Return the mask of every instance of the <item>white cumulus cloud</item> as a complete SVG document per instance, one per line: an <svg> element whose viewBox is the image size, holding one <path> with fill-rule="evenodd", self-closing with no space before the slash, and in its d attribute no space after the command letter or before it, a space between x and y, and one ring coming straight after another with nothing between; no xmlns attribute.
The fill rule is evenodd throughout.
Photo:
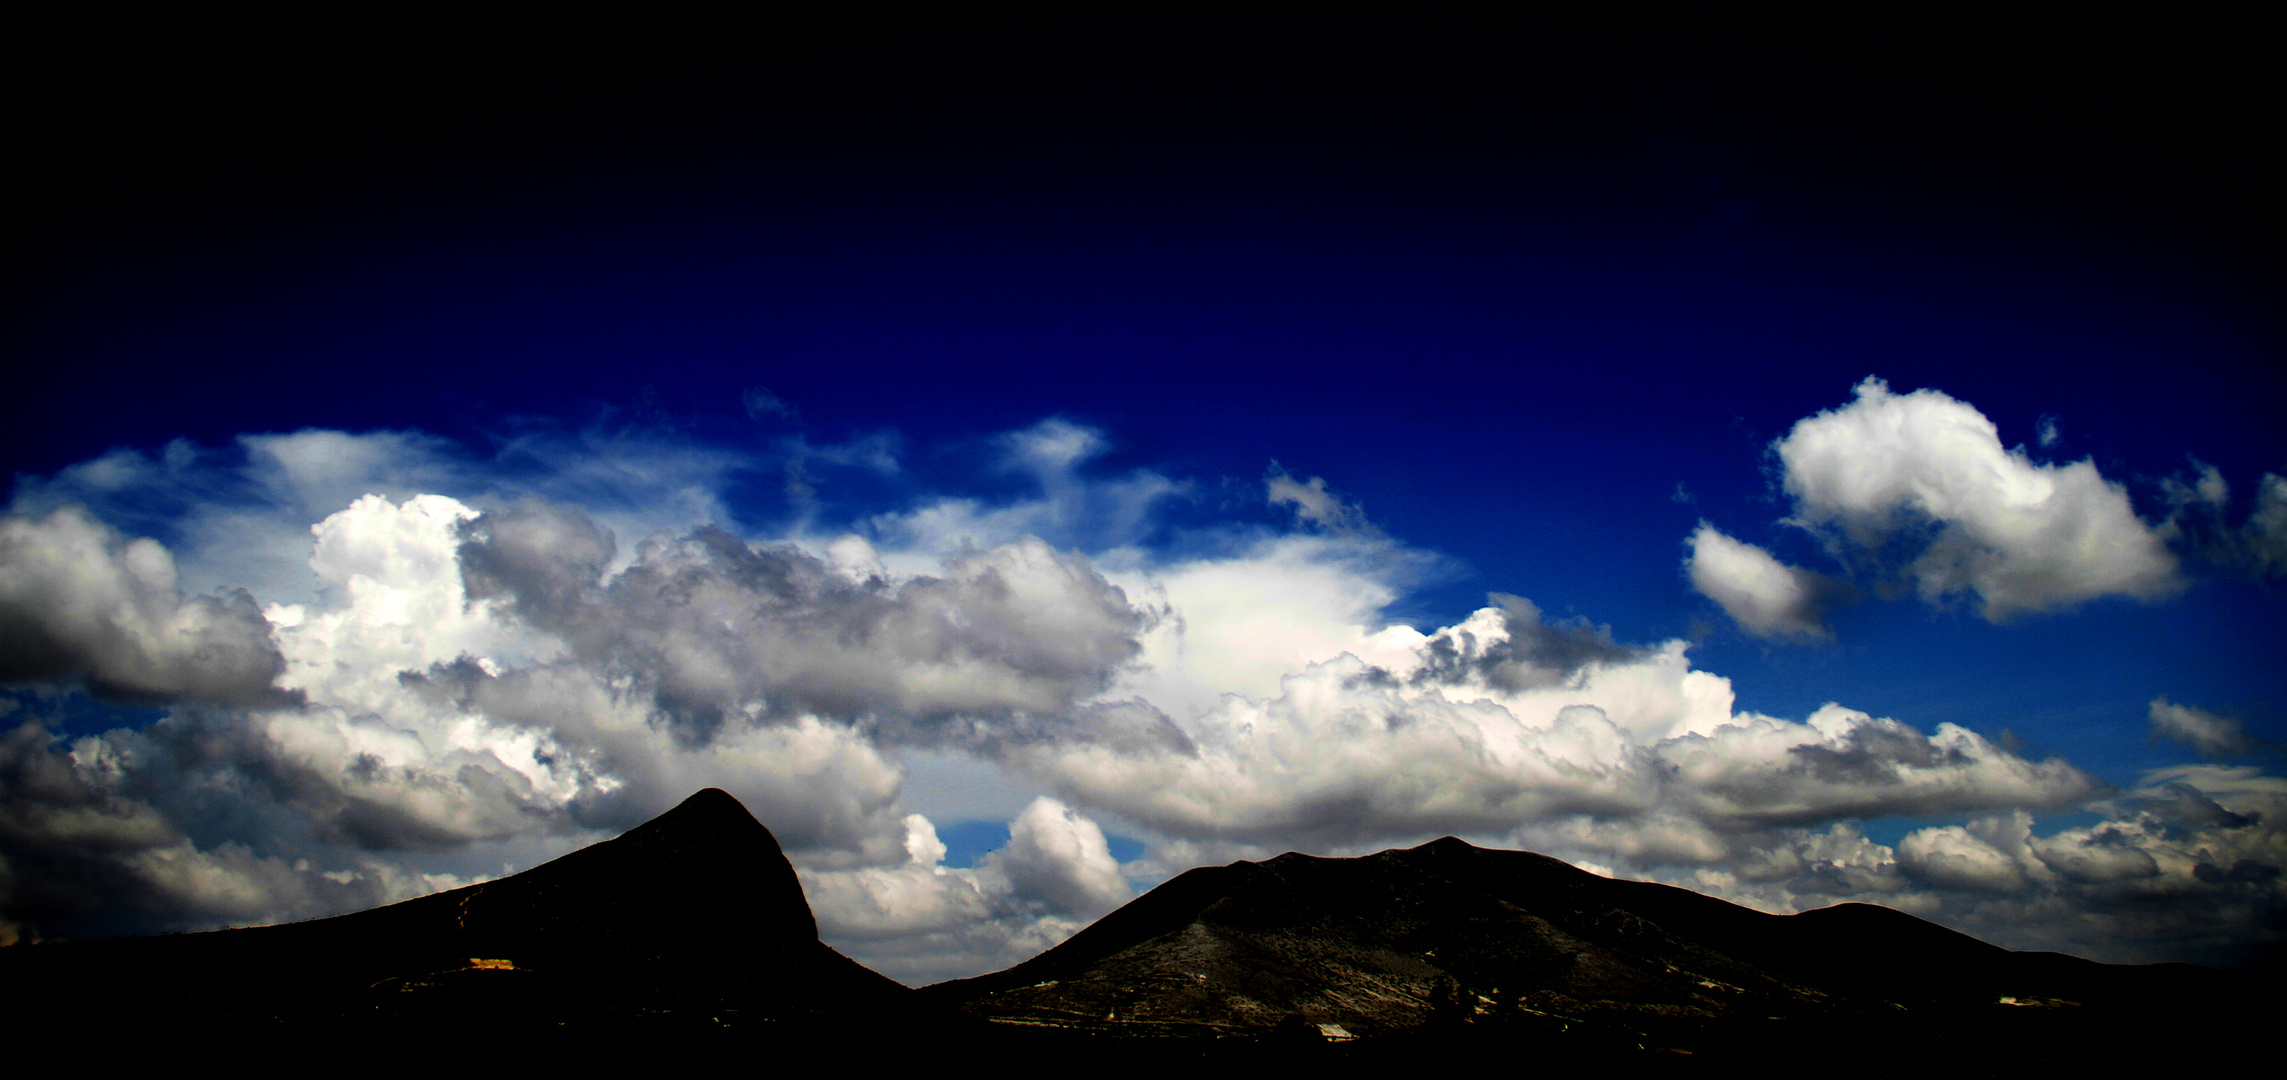
<svg viewBox="0 0 2287 1080"><path fill-rule="evenodd" d="M1829 535L1846 559L1877 560L1902 553L1898 570L1928 600L1974 595L1984 618L1997 621L2113 595L2152 600L2172 595L2184 586L2175 560L2158 533L2136 515L2123 487L2102 477L2091 460L2048 466L2002 444L1995 425L1974 407L1933 389L1894 395L1883 381L1871 378L1857 385L1852 403L1803 419L1772 447L1783 467L1783 488L1794 500L1796 522Z"/></svg>
<svg viewBox="0 0 2287 1080"><path fill-rule="evenodd" d="M1096 822L1053 799L1038 798L1009 823L1010 841L969 869L943 866L945 850L928 818L916 813L905 818L907 858L902 864L843 870L802 870L801 876L824 938L874 968L916 985L986 972L1021 961L1061 941L1133 895Z"/></svg>
<svg viewBox="0 0 2287 1080"><path fill-rule="evenodd" d="M1733 539L1703 521L1687 541L1691 551L1684 564L1694 588L1720 605L1742 629L1757 636L1811 640L1832 639L1826 620L1829 609L1847 596L1847 588L1835 580L1809 570L1784 564L1760 547Z"/></svg>

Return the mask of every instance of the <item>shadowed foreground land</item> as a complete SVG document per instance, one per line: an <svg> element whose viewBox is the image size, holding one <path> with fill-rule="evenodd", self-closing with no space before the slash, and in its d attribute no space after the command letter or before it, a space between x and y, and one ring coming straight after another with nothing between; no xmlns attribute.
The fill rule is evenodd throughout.
<svg viewBox="0 0 2287 1080"><path fill-rule="evenodd" d="M1877 1074L1941 1067L1974 1073L2176 1056L2191 1031L2242 1032L2274 993L2256 978L2183 965L2110 966L2054 954L2009 952L1889 909L1854 904L1777 917L1664 885L1608 880L1536 854L1478 849L1454 838L1353 860L1296 856L1188 871L1054 948L1007 971L911 991L821 944L798 881L770 833L725 792L709 789L632 832L511 877L347 916L274 927L0 950L0 1007L26 1031L62 1039L142 1033L129 1052L170 1053L172 1036L311 1048L387 1041L403 1050L482 1043L539 1056L649 1055L691 1042L723 1047L844 1046L873 1060L967 1052L1109 1061L1139 1069L1258 1059L1388 1064L1465 1048L1534 1061L1655 1072L1792 1060Z"/></svg>

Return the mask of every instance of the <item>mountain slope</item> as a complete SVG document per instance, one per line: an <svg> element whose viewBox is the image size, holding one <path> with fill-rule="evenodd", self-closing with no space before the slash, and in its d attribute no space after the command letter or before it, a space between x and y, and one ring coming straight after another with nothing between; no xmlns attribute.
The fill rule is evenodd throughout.
<svg viewBox="0 0 2287 1080"><path fill-rule="evenodd" d="M999 1023L1114 1034L1227 1035L1313 1030L1367 1037L1464 1027L1608 1031L1634 1040L1656 1029L1673 1038L1787 1018L1837 1025L1879 1021L1909 1012L1993 1010L2004 999L2104 1004L2189 988L2205 993L2212 973L2190 968L2121 969L2050 954L2015 954L1892 910L1853 904L1790 916L1769 915L1667 885L1609 880L1533 853L1483 850L1451 838L1353 860L1294 855L1187 872L1096 923L1056 948L1004 972L926 988L923 996Z"/></svg>
<svg viewBox="0 0 2287 1080"><path fill-rule="evenodd" d="M1325 1050L1350 1061L1402 1064L1460 1041L1533 1050L1539 1062L1623 1070L1761 1060L1777 1045L1799 1054L1881 1057L1860 1067L1885 1076L1973 1058L2008 1070L2123 1060L2119 1032L2240 1026L2276 994L2267 987L2189 966L2112 967L2055 955L2011 953L1892 910L1851 904L1782 918L1664 885L1608 880L1534 853L1482 850L1453 839L1352 860L1290 855L1187 872L1014 969L912 992L821 944L797 879L770 834L726 793L708 790L629 833L511 877L355 914L286 926L0 949L0 1007L19 1031L157 1063L220 1034L337 1055L342 1046L508 1049L589 1067L601 1052L633 1063L695 1036L719 1045L862 1049L870 1060L929 1061L951 1054L1048 1065L1103 1051L1103 1036L1178 1036L1123 1042L1120 1060L1134 1069L1189 1067L1203 1060L1278 1062L1321 1033L1362 1039Z"/></svg>
<svg viewBox="0 0 2287 1080"><path fill-rule="evenodd" d="M173 1026L191 1028L219 1022L298 1030L401 1023L501 1030L588 1025L694 1028L785 1027L867 1021L911 1011L911 991L843 957L822 943L797 878L774 839L730 794L709 788L635 830L510 877L335 918L279 926L0 950L0 1009L64 1027L89 1027L124 1007Z"/></svg>

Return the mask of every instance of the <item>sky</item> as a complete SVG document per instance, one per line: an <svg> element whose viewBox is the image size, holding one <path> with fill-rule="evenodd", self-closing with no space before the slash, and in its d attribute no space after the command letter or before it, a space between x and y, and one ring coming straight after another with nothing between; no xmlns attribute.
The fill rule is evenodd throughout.
<svg viewBox="0 0 2287 1080"><path fill-rule="evenodd" d="M654 25L374 27L271 53L226 26L42 26L43 59L15 74L32 195L10 211L0 564L0 943L201 929L331 915L511 873L631 827L708 785L736 794L788 849L829 944L914 985L1007 967L1184 869L1286 852L1355 856L1450 834L1786 913L1841 902L1883 903L2004 944L2124 962L2276 963L2287 934L2287 479L2275 172L2245 134L2275 126L2276 78L2229 27L1751 20L1702 13L1599 24L801 24L713 15Z"/></svg>

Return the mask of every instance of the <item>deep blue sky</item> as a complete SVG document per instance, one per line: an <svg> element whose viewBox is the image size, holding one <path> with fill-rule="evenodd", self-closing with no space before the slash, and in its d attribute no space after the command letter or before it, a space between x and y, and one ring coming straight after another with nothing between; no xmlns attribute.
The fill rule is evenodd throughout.
<svg viewBox="0 0 2287 1080"><path fill-rule="evenodd" d="M2243 259L2255 240L2211 224L2224 210L2125 202L2125 184L2183 198L2207 161L2146 160L2156 140L2105 149L1926 94L1935 75L1892 70L1826 89L1896 112L1938 112L1930 143L1961 158L1874 156L1883 134L1818 129L1816 102L1749 81L1696 104L1686 81L1705 57L1661 56L1655 39L1638 99L1550 114L1519 75L1515 102L1396 98L1424 130L1365 119L1345 145L1342 72L1315 71L1327 98L1291 104L1289 128L1170 130L1150 114L1079 134L1040 118L1058 111L1006 86L973 89L1010 114L932 123L919 102L830 102L782 157L732 125L740 106L636 86L629 109L673 113L683 126L655 138L574 98L531 104L558 129L497 145L437 102L438 132L412 136L389 123L307 134L293 108L253 89L207 89L225 105L261 104L219 124L269 154L255 162L111 160L148 169L109 201L65 195L60 219L31 222L12 329L19 422L4 436L9 468L40 475L110 448L299 428L419 428L478 444L525 427L658 422L731 445L892 433L918 449L907 483L974 483L974 461L932 455L1053 415L1103 428L1115 447L1098 466L1253 482L1273 462L1334 484L1392 532L1458 562L1396 616L1435 626L1501 589L1609 625L1630 642L1693 633L1676 547L1698 518L1784 546L1762 446L1869 375L1958 395L1999 423L2004 443L2030 442L2040 415L2062 421L2051 461L2082 457L2131 486L2207 459L2240 487L2286 462L2271 271ZM2042 620L2000 632L1964 616L1871 606L1847 617L1916 642L1912 665L1888 650L1777 651L1714 634L1701 657L1716 670L1768 665L1742 704L1798 715L1847 685L1865 708L2001 713L1997 697L1930 687L1933 667L1994 681L2053 664L2165 613L2097 604L2069 634ZM2272 604L2212 585L2225 642L2187 626L2163 636L2170 667L2222 681L2239 706L2279 700L2259 661L2281 642ZM760 532L788 513L772 480L738 508ZM2057 110L2104 111L2109 72L2097 68ZM1174 120L1215 116L1208 83L1163 104ZM2071 153L2111 153L2114 177L2084 191ZM797 410L750 419L740 399L761 386ZM1792 109L1773 119L1722 113L1771 97ZM342 99L384 112L373 87L331 85ZM1107 79L1097 94L1142 96Z"/></svg>

